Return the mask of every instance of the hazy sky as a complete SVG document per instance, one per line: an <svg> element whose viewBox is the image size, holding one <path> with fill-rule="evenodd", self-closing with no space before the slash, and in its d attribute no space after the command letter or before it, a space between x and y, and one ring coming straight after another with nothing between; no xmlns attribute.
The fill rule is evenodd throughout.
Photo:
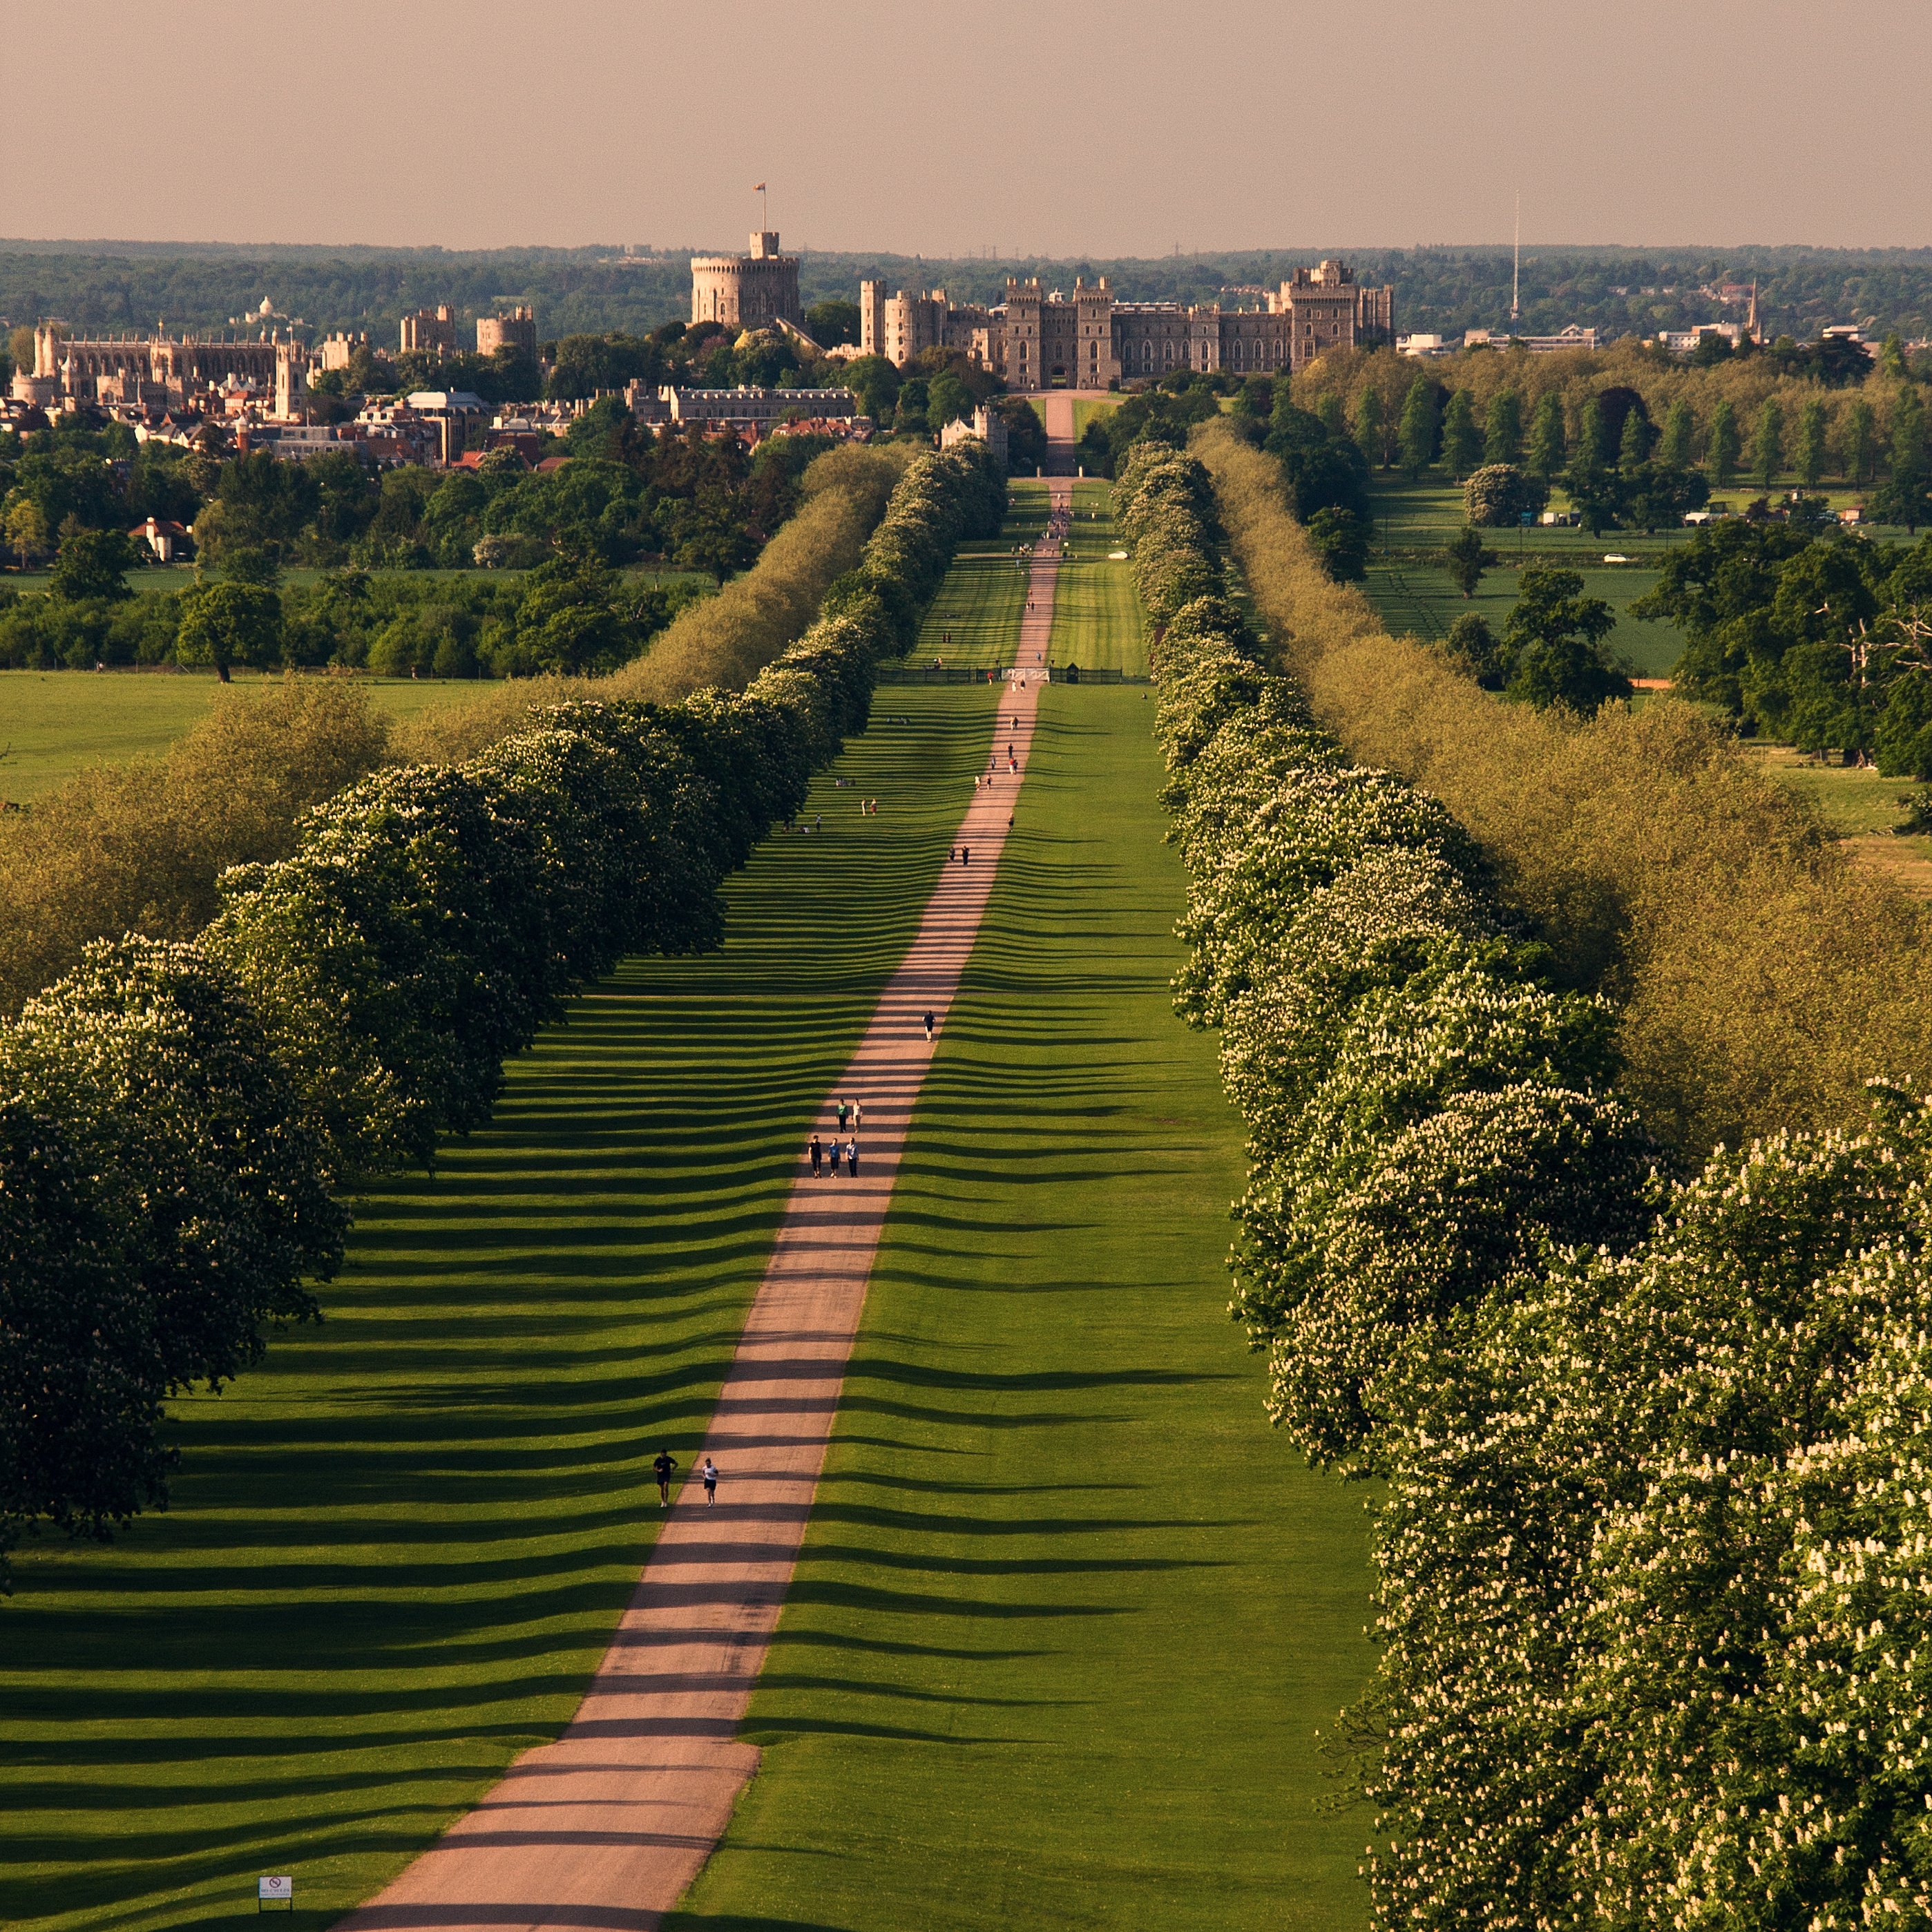
<svg viewBox="0 0 1932 1932"><path fill-rule="evenodd" d="M1182 249L1507 242L1518 187L1526 243L1932 244L1932 4L1927 0L1116 0L1107 5L692 0L346 0L296 9L250 0L61 0L55 55L8 88L0 232L10 236L396 244L742 245L762 178L788 248L1131 256Z"/></svg>

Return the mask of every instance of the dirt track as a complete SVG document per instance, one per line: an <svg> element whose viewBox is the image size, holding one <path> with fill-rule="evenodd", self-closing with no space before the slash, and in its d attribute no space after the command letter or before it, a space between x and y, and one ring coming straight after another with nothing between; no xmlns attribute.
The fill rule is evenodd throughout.
<svg viewBox="0 0 1932 1932"><path fill-rule="evenodd" d="M974 794L958 835L971 861L946 866L909 953L888 986L854 1060L814 1121L800 1124L800 1146L814 1127L829 1140L838 1097L857 1098L865 1110L859 1175L797 1180L704 1446L722 1472L716 1508L688 1481L654 1546L635 1594L574 1721L558 1741L521 1757L486 1797L375 1899L340 1922L346 1932L562 1927L590 1932L651 1932L710 1856L758 1758L735 1736L780 1613L814 1492L909 1123L931 1057L922 1019L929 1010L943 1028L981 923L1030 744L1038 686L1010 686L994 738L1000 754L1011 742L1020 767ZM1016 657L1022 668L1044 662L1050 632L1058 546L1042 543L1036 554ZM1070 485L1054 484L1055 502L1070 502Z"/></svg>

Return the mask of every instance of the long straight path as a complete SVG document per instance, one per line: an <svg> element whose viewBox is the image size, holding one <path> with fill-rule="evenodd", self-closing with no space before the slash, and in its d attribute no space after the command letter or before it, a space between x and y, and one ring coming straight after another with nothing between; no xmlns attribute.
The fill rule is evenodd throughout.
<svg viewBox="0 0 1932 1932"><path fill-rule="evenodd" d="M994 770L977 786L916 937L818 1123L801 1123L800 1142L845 1097L863 1108L856 1171L797 1180L707 1433L706 1450L721 1472L715 1507L688 1483L652 1550L633 1598L573 1722L557 1742L526 1754L488 1796L375 1899L341 1922L345 1932L552 1928L650 1932L690 1884L723 1832L759 1754L735 1736L777 1622L814 1496L876 1250L930 1056L926 1016L942 1031L980 929L1031 743L1040 685L1016 675L1000 710ZM1043 654L1051 629L1058 544L1048 542L1036 553L1019 647Z"/></svg>

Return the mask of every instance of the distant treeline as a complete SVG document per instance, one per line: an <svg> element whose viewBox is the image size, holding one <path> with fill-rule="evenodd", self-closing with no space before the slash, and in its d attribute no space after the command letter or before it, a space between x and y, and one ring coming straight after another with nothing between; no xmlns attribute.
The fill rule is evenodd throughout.
<svg viewBox="0 0 1932 1932"><path fill-rule="evenodd" d="M478 251L8 243L0 248L0 328L56 316L79 331L219 328L271 298L277 310L322 330L362 329L392 347L398 318L421 306L450 302L465 319L514 301L534 302L544 338L616 330L641 333L690 313L687 250L626 258L618 247ZM1812 338L1827 323L1852 322L1912 340L1932 334L1932 251L1747 248L1734 250L1531 249L1522 258L1521 328L1546 334L1573 322L1612 335L1652 333L1731 315L1700 292L1724 281L1758 284L1760 317L1768 333ZM801 287L806 302L852 296L862 278L946 289L958 301L997 299L1009 274L1037 275L1052 286L1104 274L1125 299L1210 301L1222 288L1272 286L1297 266L1340 254L1366 282L1393 284L1400 329L1445 333L1508 324L1513 264L1507 248L1352 250L1333 242L1316 246L1152 258L941 258L808 251L802 256Z"/></svg>

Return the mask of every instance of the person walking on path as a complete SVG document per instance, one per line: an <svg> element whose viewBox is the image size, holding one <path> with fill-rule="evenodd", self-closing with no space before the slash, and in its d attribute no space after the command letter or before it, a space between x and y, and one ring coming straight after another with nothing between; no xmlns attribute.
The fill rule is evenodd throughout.
<svg viewBox="0 0 1932 1932"><path fill-rule="evenodd" d="M808 1145L808 1154L813 1174L816 1178L820 1174L823 1151L821 1143L815 1132L811 1137Z"/></svg>
<svg viewBox="0 0 1932 1932"><path fill-rule="evenodd" d="M859 1144L856 1133L848 1144L848 1178L856 1178L858 1172Z"/></svg>
<svg viewBox="0 0 1932 1932"><path fill-rule="evenodd" d="M935 1024L934 1015L930 1010L924 1014L924 1025L926 1040L930 1043L934 1038Z"/></svg>
<svg viewBox="0 0 1932 1932"><path fill-rule="evenodd" d="M842 1157L842 1144L839 1138L835 1138L830 1144L830 1154L829 1174L830 1178L838 1178Z"/></svg>
<svg viewBox="0 0 1932 1932"><path fill-rule="evenodd" d="M700 1472L706 1493L708 1507L715 1507L718 1472L711 1458L706 1456Z"/></svg>
<svg viewBox="0 0 1932 1932"><path fill-rule="evenodd" d="M837 1126L842 1134L846 1127L850 1112L850 1101L842 1096L838 1102L836 1111Z"/></svg>
<svg viewBox="0 0 1932 1932"><path fill-rule="evenodd" d="M960 848L960 858L962 866L970 865L970 847L962 845Z"/></svg>
<svg viewBox="0 0 1932 1932"><path fill-rule="evenodd" d="M855 1136L862 1124L862 1100L854 1102L852 1124Z"/></svg>
<svg viewBox="0 0 1932 1932"><path fill-rule="evenodd" d="M679 1465L668 1450L661 1450L652 1466L659 1489L661 1510L668 1505L670 1483Z"/></svg>

